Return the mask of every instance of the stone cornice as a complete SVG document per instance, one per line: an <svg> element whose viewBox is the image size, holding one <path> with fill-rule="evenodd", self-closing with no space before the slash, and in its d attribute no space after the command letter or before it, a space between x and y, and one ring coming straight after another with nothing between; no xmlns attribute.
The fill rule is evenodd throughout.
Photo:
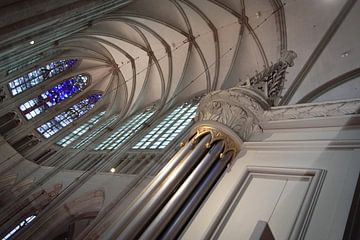
<svg viewBox="0 0 360 240"><path fill-rule="evenodd" d="M320 103L302 104L286 106L278 107L274 107L264 113L264 120L267 121L288 120L295 119L308 119L326 117L330 117L351 115L360 114L360 99L349 99L351 100L346 100L327 102Z"/></svg>

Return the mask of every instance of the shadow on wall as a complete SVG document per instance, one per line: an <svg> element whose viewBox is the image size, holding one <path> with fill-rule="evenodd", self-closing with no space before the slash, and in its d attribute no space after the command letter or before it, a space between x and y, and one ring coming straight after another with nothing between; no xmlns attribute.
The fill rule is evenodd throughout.
<svg viewBox="0 0 360 240"><path fill-rule="evenodd" d="M99 190L96 191L88 192L66 203L56 210L51 217L51 221L48 221L46 228L38 232L33 235L34 239L42 239L47 240L51 239L55 240L59 239L75 239L91 222L98 214L101 209L102 209L105 197L104 192Z"/></svg>

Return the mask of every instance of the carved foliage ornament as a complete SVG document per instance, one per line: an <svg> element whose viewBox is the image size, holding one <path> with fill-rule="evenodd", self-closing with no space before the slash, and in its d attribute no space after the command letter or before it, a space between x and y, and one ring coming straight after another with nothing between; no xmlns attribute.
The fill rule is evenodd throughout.
<svg viewBox="0 0 360 240"><path fill-rule="evenodd" d="M263 117L264 111L269 108L269 104L261 94L247 87L236 87L230 89L212 92L202 99L199 105L197 115L195 119L197 121L215 121L224 124L230 128L244 141L248 140L253 133L258 131L262 128L259 125Z"/></svg>
<svg viewBox="0 0 360 240"><path fill-rule="evenodd" d="M271 109L271 111L266 111L265 116L266 120L271 121L291 119L302 119L309 118L328 117L332 117L339 116L360 114L360 99L353 99L351 100L341 101L322 103L314 103L283 107Z"/></svg>

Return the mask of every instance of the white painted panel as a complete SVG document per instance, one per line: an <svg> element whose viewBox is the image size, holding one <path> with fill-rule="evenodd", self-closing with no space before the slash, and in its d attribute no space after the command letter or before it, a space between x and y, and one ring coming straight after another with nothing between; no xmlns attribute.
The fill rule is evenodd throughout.
<svg viewBox="0 0 360 240"><path fill-rule="evenodd" d="M247 188L231 215L220 235L219 239L249 239L258 221L262 220L268 222L273 233L276 239L283 240L289 239L306 195L309 185L309 179L288 179L284 176L259 176L252 178Z"/></svg>
<svg viewBox="0 0 360 240"><path fill-rule="evenodd" d="M270 228L273 233L276 240L286 239L286 240L290 238L291 231L296 221L303 203L305 199L309 185L308 179L299 180L300 181L294 180L287 180L286 185L272 216L270 218L268 223Z"/></svg>
<svg viewBox="0 0 360 240"><path fill-rule="evenodd" d="M249 239L258 221L261 220L268 221L285 184L284 180L273 179L253 178L250 183L240 201L237 205L221 234L219 239Z"/></svg>

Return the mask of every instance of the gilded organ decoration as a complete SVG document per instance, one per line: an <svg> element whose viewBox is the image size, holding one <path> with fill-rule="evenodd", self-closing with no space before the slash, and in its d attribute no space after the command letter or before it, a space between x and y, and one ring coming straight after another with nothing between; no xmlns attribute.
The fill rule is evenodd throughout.
<svg viewBox="0 0 360 240"><path fill-rule="evenodd" d="M217 141L223 140L223 149L220 155L221 158L227 153L231 152L234 158L240 151L240 143L237 142L233 140L231 136L230 136L226 133L218 128L214 126L213 126L205 124L198 126L192 130L190 136L192 137L188 140L190 141L194 144L198 143L200 138L206 134L210 134L211 138L210 139L206 144L206 147L209 148Z"/></svg>
<svg viewBox="0 0 360 240"><path fill-rule="evenodd" d="M197 121L214 121L223 124L231 129L244 141L248 140L253 133L261 130L260 121L261 123L265 110L269 109L269 104L263 95L251 89L243 87L235 87L230 89L212 92L204 97L199 104L197 115L195 119Z"/></svg>

